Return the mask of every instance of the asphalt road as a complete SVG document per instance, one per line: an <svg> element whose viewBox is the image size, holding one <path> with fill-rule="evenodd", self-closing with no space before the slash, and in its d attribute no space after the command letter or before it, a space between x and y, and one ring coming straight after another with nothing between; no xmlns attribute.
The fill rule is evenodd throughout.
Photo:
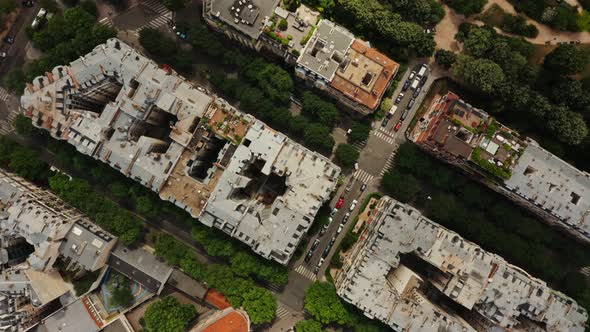
<svg viewBox="0 0 590 332"><path fill-rule="evenodd" d="M24 63L26 52L26 46L29 41L24 29L31 24L40 7L37 1L32 8L20 7L20 11L8 35L14 37L14 42L12 45L4 42L0 48L0 51L7 53L7 58L4 59L0 65L0 76L2 76L10 70L11 68L20 66ZM20 5L20 1L16 2Z"/></svg>

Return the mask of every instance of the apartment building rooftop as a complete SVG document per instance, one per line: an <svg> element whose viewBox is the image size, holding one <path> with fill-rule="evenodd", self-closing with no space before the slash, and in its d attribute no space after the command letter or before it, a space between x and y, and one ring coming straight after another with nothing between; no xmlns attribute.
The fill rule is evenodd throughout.
<svg viewBox="0 0 590 332"><path fill-rule="evenodd" d="M485 251L478 246L422 216L418 210L387 197L383 197L377 205L378 213L353 249L350 259L337 277L336 282L338 294L345 300L357 306L369 317L379 319L397 331L419 331L421 327L428 326L430 331L447 325L451 331L489 330L495 327L514 330L539 329L554 331L584 331L587 312L570 298L548 287L546 283L531 276L523 270L508 263L501 257Z"/></svg>
<svg viewBox="0 0 590 332"><path fill-rule="evenodd" d="M355 38L353 34L346 29L328 20L324 19L319 22L314 33L302 51L297 61L298 65L311 72L326 82L331 82L338 68L344 63L348 51Z"/></svg>
<svg viewBox="0 0 590 332"><path fill-rule="evenodd" d="M278 4L278 0L209 0L210 15L215 17L235 29L245 34L254 39L258 38L267 20L272 14Z"/></svg>
<svg viewBox="0 0 590 332"><path fill-rule="evenodd" d="M590 174L579 170L541 147L535 141L530 141L519 159L510 178L505 181L505 187L509 189L558 218L564 223L573 228L590 240L590 218L588 214L590 210Z"/></svg>
<svg viewBox="0 0 590 332"><path fill-rule="evenodd" d="M395 62L366 43L356 38L346 53L344 62L339 66L331 83L333 87L354 101L365 106L370 109L376 109L380 104L381 99L389 86L389 84L398 71L399 64Z"/></svg>
<svg viewBox="0 0 590 332"><path fill-rule="evenodd" d="M66 140L80 152L104 162L159 194L162 199L169 201L184 209L207 225L214 226L243 241L264 257L286 264L300 239L301 233L307 230L317 211L335 188L340 169L324 157L301 146L252 117L239 111L220 98L214 98L192 87L191 83L171 70L160 68L152 61L117 39L111 39L69 65L56 67L49 75L34 79L26 88L20 104L26 116L32 117L34 126L46 129L56 138Z"/></svg>

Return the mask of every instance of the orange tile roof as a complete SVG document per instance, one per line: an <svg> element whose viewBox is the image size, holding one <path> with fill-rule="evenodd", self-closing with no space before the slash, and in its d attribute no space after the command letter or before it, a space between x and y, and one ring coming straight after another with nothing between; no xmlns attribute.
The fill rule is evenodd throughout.
<svg viewBox="0 0 590 332"><path fill-rule="evenodd" d="M231 305L227 299L219 292L214 289L209 289L206 294L205 299L205 301L211 304L220 309L223 309L231 307Z"/></svg>
<svg viewBox="0 0 590 332"><path fill-rule="evenodd" d="M343 76L343 72L339 69L331 83L331 86L339 91L349 98L363 105L372 110L376 109L379 105L380 101L390 82L396 74L399 68L399 64L363 42L357 39L352 43L351 48L355 54L366 58L362 60L368 60L381 67L380 73L373 73L377 75L376 81L372 85L371 91L367 91L366 87L362 87ZM348 66L352 66L351 62Z"/></svg>
<svg viewBox="0 0 590 332"><path fill-rule="evenodd" d="M202 332L249 332L248 319L243 316L239 311L233 311L206 327Z"/></svg>

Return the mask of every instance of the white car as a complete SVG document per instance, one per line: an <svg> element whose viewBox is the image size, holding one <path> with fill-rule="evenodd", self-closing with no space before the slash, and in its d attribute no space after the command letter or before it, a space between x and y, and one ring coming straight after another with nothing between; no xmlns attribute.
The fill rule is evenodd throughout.
<svg viewBox="0 0 590 332"><path fill-rule="evenodd" d="M408 79L408 80L412 81L411 80L415 77L416 73L415 71L412 71L409 76Z"/></svg>
<svg viewBox="0 0 590 332"><path fill-rule="evenodd" d="M337 230L337 233L335 234L340 234L343 229L343 225L342 224L340 225L339 226Z"/></svg>
<svg viewBox="0 0 590 332"><path fill-rule="evenodd" d="M330 214L331 218L332 217L338 212L338 209L337 208L333 208L333 209Z"/></svg>
<svg viewBox="0 0 590 332"><path fill-rule="evenodd" d="M7 53L5 52L0 52L0 57L2 58L6 58L7 57Z"/></svg>
<svg viewBox="0 0 590 332"><path fill-rule="evenodd" d="M353 200L353 201L350 207L349 211L350 211L352 212L356 206L357 202L358 204L357 200Z"/></svg>
<svg viewBox="0 0 590 332"><path fill-rule="evenodd" d="M358 162L357 163L356 162L354 166L355 170L356 170L360 169L359 168Z"/></svg>

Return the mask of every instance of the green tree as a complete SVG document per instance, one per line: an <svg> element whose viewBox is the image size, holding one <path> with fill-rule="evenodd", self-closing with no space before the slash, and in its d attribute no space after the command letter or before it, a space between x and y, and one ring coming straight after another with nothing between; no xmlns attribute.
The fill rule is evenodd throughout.
<svg viewBox="0 0 590 332"><path fill-rule="evenodd" d="M15 67L10 68L6 74L3 81L6 88L10 91L18 95L22 95L24 91L25 87L25 75L21 67Z"/></svg>
<svg viewBox="0 0 590 332"><path fill-rule="evenodd" d="M348 144L339 144L335 151L335 156L337 160L342 166L347 168L351 167L355 164L359 157L359 152L352 146Z"/></svg>
<svg viewBox="0 0 590 332"><path fill-rule="evenodd" d="M556 107L548 116L548 126L554 133L559 140L570 145L576 145L581 143L588 134L588 128L582 116L578 113L572 112L563 107Z"/></svg>
<svg viewBox="0 0 590 332"><path fill-rule="evenodd" d="M10 161L12 154L16 149L18 145L13 141L7 137L2 135L0 135L0 166L4 167L8 166L7 165Z"/></svg>
<svg viewBox="0 0 590 332"><path fill-rule="evenodd" d="M149 305L145 312L144 317L147 331L152 332L184 332L188 326L188 324L197 314L195 307L190 304L182 304L175 298L169 295Z"/></svg>
<svg viewBox="0 0 590 332"><path fill-rule="evenodd" d="M492 61L487 59L478 59L468 56L459 56L456 63L452 66L452 73L463 79L468 83L472 84L477 88L486 93L491 93L504 81L505 77L501 67Z"/></svg>
<svg viewBox="0 0 590 332"><path fill-rule="evenodd" d="M39 158L38 153L32 150L20 146L14 150L10 157L9 167L18 174L32 181L37 182L45 180L48 176L49 168L47 164Z"/></svg>
<svg viewBox="0 0 590 332"><path fill-rule="evenodd" d="M12 0L0 0L0 13L4 14L5 15L10 13L16 9L17 7L16 2Z"/></svg>
<svg viewBox="0 0 590 332"><path fill-rule="evenodd" d="M168 38L160 31L156 29L152 28L145 28L140 30L139 37L139 41L143 48L149 53L157 57L160 57L164 59L168 59L177 53L178 49L176 42L172 39Z"/></svg>
<svg viewBox="0 0 590 332"><path fill-rule="evenodd" d="M436 51L435 56L436 63L442 66L447 69L450 69L455 62L457 58L457 56L454 52L442 49L440 49Z"/></svg>
<svg viewBox="0 0 590 332"><path fill-rule="evenodd" d="M310 147L315 148L332 149L334 144L334 140L331 135L330 128L322 124L318 123L314 123L307 126L304 135L304 140Z"/></svg>
<svg viewBox="0 0 590 332"><path fill-rule="evenodd" d="M242 305L248 314L253 325L254 324L260 324L269 323L273 321L276 315L277 306L277 302L272 293L265 289L258 287L254 287L243 294L243 300Z"/></svg>
<svg viewBox="0 0 590 332"><path fill-rule="evenodd" d="M324 331L321 324L318 321L310 319L306 319L308 320L302 320L297 322L295 326L295 331L298 332L320 332Z"/></svg>
<svg viewBox="0 0 590 332"><path fill-rule="evenodd" d="M318 321L323 324L330 324L335 323L341 325L349 325L353 322L350 314L346 309L337 294L334 285L326 282L314 282L307 290L305 296L305 310L310 314Z"/></svg>
<svg viewBox="0 0 590 332"><path fill-rule="evenodd" d="M444 4L445 3L459 13L466 16L470 16L474 14L480 13L487 3L487 0L443 0Z"/></svg>
<svg viewBox="0 0 590 332"><path fill-rule="evenodd" d="M350 141L353 142L360 142L364 141L368 139L370 133L371 127L369 124L362 122L354 122L351 127Z"/></svg>
<svg viewBox="0 0 590 332"><path fill-rule="evenodd" d="M156 238L155 247L155 255L164 258L169 264L179 266L182 259L186 257L189 253L189 248L177 240L171 235L166 233L159 233Z"/></svg>
<svg viewBox="0 0 590 332"><path fill-rule="evenodd" d="M304 116L298 115L293 117L290 123L290 132L295 135L299 136L303 135L304 132L306 127L308 126L309 122Z"/></svg>
<svg viewBox="0 0 590 332"><path fill-rule="evenodd" d="M400 201L405 203L409 203L413 201L418 193L421 191L421 186L419 181L411 174L403 174L396 170L390 170L384 174L381 183L386 193Z"/></svg>
<svg viewBox="0 0 590 332"><path fill-rule="evenodd" d="M134 297L128 284L126 285L115 288L112 292L111 299L114 305L116 306L120 306L124 308L127 308L133 304L134 298Z"/></svg>
<svg viewBox="0 0 590 332"><path fill-rule="evenodd" d="M329 127L332 127L335 123L338 117L338 111L334 105L334 104L326 101L321 98L313 93L307 91L303 95L303 112L304 112L315 118L319 118L320 122Z"/></svg>
<svg viewBox="0 0 590 332"><path fill-rule="evenodd" d="M24 115L19 113L15 118L13 124L14 127L16 131L19 135L27 137L31 135L34 129L30 118L25 117Z"/></svg>
<svg viewBox="0 0 590 332"><path fill-rule="evenodd" d="M544 62L544 67L555 74L568 75L581 72L590 62L590 52L582 48L569 44L561 44L546 56Z"/></svg>
<svg viewBox="0 0 590 332"><path fill-rule="evenodd" d="M472 27L469 32L466 39L464 41L464 45L467 52L474 57L479 58L484 57L488 51L494 47L495 38L495 33L492 28L483 27L485 28Z"/></svg>
<svg viewBox="0 0 590 332"><path fill-rule="evenodd" d="M162 0L162 3L171 11L177 11L186 7L187 0Z"/></svg>

